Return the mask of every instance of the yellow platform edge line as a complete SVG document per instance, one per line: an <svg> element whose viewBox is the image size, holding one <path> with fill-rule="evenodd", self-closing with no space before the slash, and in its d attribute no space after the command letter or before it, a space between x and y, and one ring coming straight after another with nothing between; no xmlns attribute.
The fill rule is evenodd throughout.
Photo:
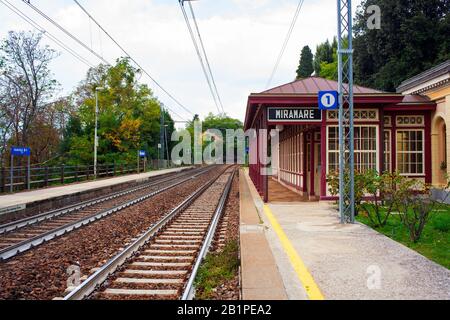
<svg viewBox="0 0 450 320"><path fill-rule="evenodd" d="M297 252L273 214L270 208L266 205L264 205L264 211L267 217L279 239L281 243L283 248L287 255L294 269L310 300L324 300L324 297L321 292L319 288Z"/></svg>

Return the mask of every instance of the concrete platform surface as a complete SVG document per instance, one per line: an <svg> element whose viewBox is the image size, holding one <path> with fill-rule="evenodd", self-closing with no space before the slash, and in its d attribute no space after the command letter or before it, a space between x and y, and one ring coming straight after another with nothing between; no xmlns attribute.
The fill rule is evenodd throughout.
<svg viewBox="0 0 450 320"><path fill-rule="evenodd" d="M243 170L240 173L239 189L240 197L240 241L241 263L241 274L242 296L243 300L284 300L288 298L276 263L264 233L264 228L254 204L250 189Z"/></svg>
<svg viewBox="0 0 450 320"><path fill-rule="evenodd" d="M287 204L269 204L268 206L312 275L319 288L326 299L450 299L450 271L410 249L362 224L343 225L339 224L338 215L329 203L317 203Z"/></svg>
<svg viewBox="0 0 450 320"><path fill-rule="evenodd" d="M134 174L111 178L100 179L95 181L83 182L54 187L39 189L11 194L1 195L0 198L0 209L14 206L25 205L33 202L40 201L56 197L60 197L105 187L134 181L144 180L150 177L161 175L174 172L178 172L192 167L182 167L184 168L163 169L165 170L152 171L140 174Z"/></svg>

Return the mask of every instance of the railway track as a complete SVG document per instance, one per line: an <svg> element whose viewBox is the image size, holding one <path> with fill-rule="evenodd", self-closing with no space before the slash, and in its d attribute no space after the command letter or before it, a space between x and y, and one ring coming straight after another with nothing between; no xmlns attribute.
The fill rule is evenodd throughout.
<svg viewBox="0 0 450 320"><path fill-rule="evenodd" d="M203 185L157 223L144 233L64 298L66 300L78 300L87 298L98 299L181 299L185 300L191 298L193 294L193 284L197 271L213 240L219 222L229 195L236 168L228 167L222 174Z"/></svg>
<svg viewBox="0 0 450 320"><path fill-rule="evenodd" d="M131 206L197 177L211 170L211 168L200 168L181 173L180 175L166 177L105 196L62 208L43 213L6 224L0 225L0 260L5 260L13 257L34 247L112 214Z"/></svg>

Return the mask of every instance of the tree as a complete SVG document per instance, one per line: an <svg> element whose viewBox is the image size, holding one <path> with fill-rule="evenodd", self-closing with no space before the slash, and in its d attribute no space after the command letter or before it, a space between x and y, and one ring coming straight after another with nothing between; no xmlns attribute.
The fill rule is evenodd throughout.
<svg viewBox="0 0 450 320"><path fill-rule="evenodd" d="M220 131L224 140L226 137L226 130L229 129L235 130L243 128L243 124L240 120L232 118L228 116L224 115L214 115L213 113L209 113L205 118L202 123L202 133L206 132L209 129L216 129ZM199 119L198 115L195 115L192 121L188 123L186 128L190 134L192 139L191 144L193 149L194 143L194 122ZM203 139L202 142L202 150L206 149L207 143ZM224 141L224 158L226 155L225 151L227 147L226 145L226 141ZM236 142L234 142L234 148L236 153ZM195 151L192 149L192 153Z"/></svg>
<svg viewBox="0 0 450 320"><path fill-rule="evenodd" d="M99 110L98 125L99 146L98 151L98 163L127 162L135 161L138 150L143 149L152 157L156 158L158 144L160 140L160 121L161 104L153 95L152 91L146 86L137 82L139 71L131 65L128 59L118 59L114 66L108 67L101 65L88 71L86 78L73 93L72 99L80 105L76 113L69 118L67 128L64 132L64 139L61 150L66 154L68 161L77 164L91 163L94 139L95 109L95 88L100 87L106 88L98 93ZM173 129L173 121L167 113L166 121Z"/></svg>
<svg viewBox="0 0 450 320"><path fill-rule="evenodd" d="M165 138L164 145L167 141L167 146L165 147L169 149L167 151L166 149L166 154L168 153L168 156L170 160L171 155L171 151L174 146L176 145L176 141L171 141L171 137L173 132L176 131L175 127L175 123L167 109L166 110L163 106L163 112L164 126L162 133ZM163 158L167 158L167 154L163 156Z"/></svg>
<svg viewBox="0 0 450 320"><path fill-rule="evenodd" d="M402 81L450 58L450 39L448 35L450 30L450 0L365 0L358 9L355 21L355 36L354 43L355 83L387 91L394 91ZM382 11L381 29L368 29L367 24L368 15L365 10L371 5L378 5Z"/></svg>
<svg viewBox="0 0 450 320"><path fill-rule="evenodd" d="M333 55L337 47L337 42L336 38L334 38L332 46L328 40L328 39L323 43L319 44L316 48L316 52L314 56L314 71L316 75L320 75L321 69L321 64L324 63L332 63L333 61Z"/></svg>
<svg viewBox="0 0 450 320"><path fill-rule="evenodd" d="M36 128L37 122L42 123L41 115L45 114L48 104L58 85L49 68L49 64L58 54L47 46L40 45L42 34L29 33L23 32L9 32L8 37L1 42L0 47L0 88L2 99L3 115L8 119L11 131L10 138L12 143L25 146L29 145L32 130Z"/></svg>
<svg viewBox="0 0 450 320"><path fill-rule="evenodd" d="M313 55L309 47L310 46L304 46L301 52L301 54L298 69L297 67L296 75L297 73L296 79L298 79L310 77L314 70L313 63Z"/></svg>

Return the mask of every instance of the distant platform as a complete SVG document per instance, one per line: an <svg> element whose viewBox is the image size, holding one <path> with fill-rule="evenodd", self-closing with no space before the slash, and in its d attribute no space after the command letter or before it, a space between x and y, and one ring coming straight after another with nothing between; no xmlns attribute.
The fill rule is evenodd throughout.
<svg viewBox="0 0 450 320"><path fill-rule="evenodd" d="M54 187L45 188L3 195L0 196L0 216L6 214L14 212L22 211L28 208L39 206L45 202L51 202L51 200L63 199L68 198L76 201L73 197L74 195L91 194L97 190L110 188L112 192L115 187L122 186L126 184L131 184L147 180L152 177L181 171L193 168L194 167L184 167L180 168L176 168L153 171L140 174L134 174L110 178L105 178L93 181L70 184ZM46 209L40 207L38 210ZM81 202L83 197L79 197ZM52 208L50 205L48 209Z"/></svg>

